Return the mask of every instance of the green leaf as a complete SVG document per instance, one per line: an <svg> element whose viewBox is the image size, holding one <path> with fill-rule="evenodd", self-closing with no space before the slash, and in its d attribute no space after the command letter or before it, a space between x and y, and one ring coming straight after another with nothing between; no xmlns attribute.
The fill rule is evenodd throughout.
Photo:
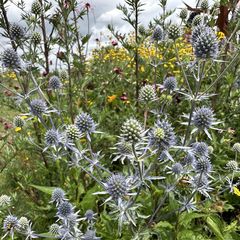
<svg viewBox="0 0 240 240"><path fill-rule="evenodd" d="M180 216L179 224L184 226L186 227L190 225L191 221L197 218L205 217L207 215L204 213L199 213L193 212L189 213L185 212L186 213L182 213Z"/></svg>
<svg viewBox="0 0 240 240"><path fill-rule="evenodd" d="M91 209L95 206L95 204L97 197L96 195L93 195L93 193L98 191L98 189L99 189L97 185L95 185L95 186L88 190L86 194L83 198L81 202L80 203L81 207L86 211L86 210Z"/></svg>
<svg viewBox="0 0 240 240"><path fill-rule="evenodd" d="M89 40L91 36L91 34L89 34L85 35L83 38L82 36L81 42L82 40L82 45L85 45Z"/></svg>
<svg viewBox="0 0 240 240"><path fill-rule="evenodd" d="M40 191L48 194L51 195L54 190L56 187L52 187L42 186L31 184L29 185Z"/></svg>
<svg viewBox="0 0 240 240"><path fill-rule="evenodd" d="M209 216L209 217L206 218L206 222L208 226L211 230L216 236L218 239L225 240L224 236L223 236L221 231L220 229L220 225L221 224L217 223L217 219Z"/></svg>

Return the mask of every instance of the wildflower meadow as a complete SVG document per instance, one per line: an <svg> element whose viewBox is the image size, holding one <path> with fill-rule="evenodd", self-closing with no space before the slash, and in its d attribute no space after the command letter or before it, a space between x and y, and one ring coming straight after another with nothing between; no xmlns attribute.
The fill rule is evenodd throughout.
<svg viewBox="0 0 240 240"><path fill-rule="evenodd" d="M0 0L0 102L0 239L118 240L240 240L240 87L240 2L236 0L203 0L183 2L180 8L169 8L169 0L155 0L158 4L158 17L148 15L143 24L141 17L147 9L145 0L116 0L116 8L123 23L132 30L123 33L111 21L105 26L105 39L95 38L89 23L93 3L74 0ZM11 21L13 14L18 14L19 21ZM88 31L82 31L83 25Z"/></svg>

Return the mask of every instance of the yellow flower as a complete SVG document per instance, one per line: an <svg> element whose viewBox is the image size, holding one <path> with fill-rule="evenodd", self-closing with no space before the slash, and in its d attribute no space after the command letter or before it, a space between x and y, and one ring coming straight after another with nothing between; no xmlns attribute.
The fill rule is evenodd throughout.
<svg viewBox="0 0 240 240"><path fill-rule="evenodd" d="M22 128L20 127L16 127L15 130L15 132L18 132L22 130Z"/></svg>
<svg viewBox="0 0 240 240"><path fill-rule="evenodd" d="M217 32L218 41L219 40L221 40L225 38L225 34L222 32L221 31Z"/></svg>
<svg viewBox="0 0 240 240"><path fill-rule="evenodd" d="M111 95L113 96L108 96L107 99L108 103L110 103L114 101L116 99L117 95Z"/></svg>
<svg viewBox="0 0 240 240"><path fill-rule="evenodd" d="M240 196L240 191L237 187L233 187L233 191L235 195Z"/></svg>
<svg viewBox="0 0 240 240"><path fill-rule="evenodd" d="M21 119L25 120L27 117L28 116L20 116Z"/></svg>

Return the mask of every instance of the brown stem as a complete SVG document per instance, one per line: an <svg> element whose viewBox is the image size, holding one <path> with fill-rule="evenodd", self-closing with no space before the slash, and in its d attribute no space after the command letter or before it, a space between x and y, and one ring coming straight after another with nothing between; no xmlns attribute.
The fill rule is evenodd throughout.
<svg viewBox="0 0 240 240"><path fill-rule="evenodd" d="M15 43L11 38L10 31L10 24L8 19L6 10L4 6L4 1L2 0L0 0L0 7L3 17L4 22L6 27L6 30L11 42L11 44L14 50L18 49L17 48L16 44Z"/></svg>

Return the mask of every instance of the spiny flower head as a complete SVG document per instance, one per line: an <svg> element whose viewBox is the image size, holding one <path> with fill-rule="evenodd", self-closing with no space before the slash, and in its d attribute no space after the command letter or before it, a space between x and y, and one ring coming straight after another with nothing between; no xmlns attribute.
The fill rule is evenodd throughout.
<svg viewBox="0 0 240 240"><path fill-rule="evenodd" d="M150 146L154 146L163 149L167 149L172 146L176 143L176 139L175 134L171 125L167 120L159 120L155 123L154 128L150 129L149 134L149 140Z"/></svg>
<svg viewBox="0 0 240 240"><path fill-rule="evenodd" d="M10 197L6 195L1 195L0 198L0 207L2 207L9 206L11 203L11 197Z"/></svg>
<svg viewBox="0 0 240 240"><path fill-rule="evenodd" d="M54 76L50 77L49 81L49 85L50 89L55 90L60 89L62 85L60 80L58 76Z"/></svg>
<svg viewBox="0 0 240 240"><path fill-rule="evenodd" d="M176 39L180 37L180 27L178 25L174 24L173 24L169 26L168 31L168 35L169 39L171 39L175 41Z"/></svg>
<svg viewBox="0 0 240 240"><path fill-rule="evenodd" d="M81 240L101 240L101 238L100 237L96 237L96 232L93 230L87 230L85 234L81 237Z"/></svg>
<svg viewBox="0 0 240 240"><path fill-rule="evenodd" d="M171 76L166 78L165 77L163 84L164 88L170 91L172 91L176 89L177 87L177 81L175 77Z"/></svg>
<svg viewBox="0 0 240 240"><path fill-rule="evenodd" d="M68 78L68 74L65 70L61 70L63 71L60 71L59 75L61 80L66 80Z"/></svg>
<svg viewBox="0 0 240 240"><path fill-rule="evenodd" d="M33 115L37 116L41 115L47 111L47 106L45 101L41 99L35 99L31 101L30 104L31 111Z"/></svg>
<svg viewBox="0 0 240 240"><path fill-rule="evenodd" d="M232 160L230 161L228 161L226 165L226 168L231 171L235 171L238 170L238 163L236 161Z"/></svg>
<svg viewBox="0 0 240 240"><path fill-rule="evenodd" d="M86 219L86 220L90 221L94 220L95 215L97 215L93 212L94 211L90 209L86 211L84 216Z"/></svg>
<svg viewBox="0 0 240 240"><path fill-rule="evenodd" d="M200 15L196 15L193 20L192 22L192 26L196 26L201 24L203 20L202 16Z"/></svg>
<svg viewBox="0 0 240 240"><path fill-rule="evenodd" d="M65 192L60 188L55 188L53 192L52 191L51 202L56 203L57 206L67 200L65 196Z"/></svg>
<svg viewBox="0 0 240 240"><path fill-rule="evenodd" d="M19 220L19 230L23 232L26 232L28 230L30 221L25 217L21 217Z"/></svg>
<svg viewBox="0 0 240 240"><path fill-rule="evenodd" d="M234 151L238 153L240 153L240 143L235 143L232 148L233 150Z"/></svg>
<svg viewBox="0 0 240 240"><path fill-rule="evenodd" d="M116 200L123 197L127 194L128 188L128 184L126 179L123 175L119 174L113 174L112 176L108 178L107 182L105 184L106 191L110 194L113 199Z"/></svg>
<svg viewBox="0 0 240 240"><path fill-rule="evenodd" d="M142 127L140 123L135 119L134 118L130 118L125 122L124 123L121 128L121 136L124 140L128 142L135 143L139 141L143 136L143 132L144 132Z"/></svg>
<svg viewBox="0 0 240 240"><path fill-rule="evenodd" d="M183 164L186 165L191 165L196 159L193 153L189 151L185 157L183 161Z"/></svg>
<svg viewBox="0 0 240 240"><path fill-rule="evenodd" d="M183 167L181 163L174 163L176 164L172 165L171 169L172 173L178 175L182 173L183 169Z"/></svg>
<svg viewBox="0 0 240 240"><path fill-rule="evenodd" d="M60 226L57 224L52 224L49 229L49 232L54 236L58 236L59 234Z"/></svg>
<svg viewBox="0 0 240 240"><path fill-rule="evenodd" d="M3 223L3 227L4 231L12 231L18 229L19 225L19 222L17 217L12 215L8 215L4 220Z"/></svg>
<svg viewBox="0 0 240 240"><path fill-rule="evenodd" d="M60 135L58 131L59 130L54 129L51 129L47 130L47 131L45 135L45 142L47 146L49 146L58 145L58 144L60 141Z"/></svg>
<svg viewBox="0 0 240 240"><path fill-rule="evenodd" d="M209 181L206 175L204 174L200 174L202 173L195 175L191 181L191 184L194 189L200 189L198 188L207 189L209 185Z"/></svg>
<svg viewBox="0 0 240 240"><path fill-rule="evenodd" d="M211 108L203 106L195 110L193 114L193 124L199 129L207 129L211 127L214 121L214 114Z"/></svg>
<svg viewBox="0 0 240 240"><path fill-rule="evenodd" d="M1 56L1 60L3 64L4 67L14 69L19 69L21 66L21 62L19 57L16 51L10 48L9 48L5 50L4 51Z"/></svg>
<svg viewBox="0 0 240 240"><path fill-rule="evenodd" d="M68 125L66 128L66 134L68 139L73 141L79 139L81 136L80 132L79 131L79 130L76 125L72 124L73 125Z"/></svg>
<svg viewBox="0 0 240 240"><path fill-rule="evenodd" d="M151 102L155 100L156 100L156 93L154 87L151 85L147 85L143 86L140 90L139 95L139 100L144 103L146 104Z"/></svg>
<svg viewBox="0 0 240 240"><path fill-rule="evenodd" d="M198 156L202 157L203 156L207 157L209 152L208 153L209 149L208 151L208 145L204 142L195 142L197 143L193 143L192 148L193 148L193 152Z"/></svg>
<svg viewBox="0 0 240 240"><path fill-rule="evenodd" d="M23 40L26 34L26 33L23 27L17 23L12 23L10 26L10 35L13 40Z"/></svg>
<svg viewBox="0 0 240 240"><path fill-rule="evenodd" d="M209 7L208 0L202 0L201 3L200 7L202 8L200 9L207 10Z"/></svg>
<svg viewBox="0 0 240 240"><path fill-rule="evenodd" d="M188 10L184 8L185 9L182 9L179 15L180 18L184 20L185 19L187 18L188 14Z"/></svg>
<svg viewBox="0 0 240 240"><path fill-rule="evenodd" d="M210 161L207 157L201 157L197 159L193 162L193 167L196 172L198 173L202 173L206 174L210 172L212 168L212 165Z"/></svg>
<svg viewBox="0 0 240 240"><path fill-rule="evenodd" d="M163 38L163 29L158 25L157 25L154 30L152 35L151 38L152 41L156 41L157 42L162 40Z"/></svg>
<svg viewBox="0 0 240 240"><path fill-rule="evenodd" d="M191 42L193 46L194 46L197 41L199 37L203 32L207 32L207 29L210 27L207 27L207 26L203 24L198 24L200 25L195 26L192 31L191 38Z"/></svg>
<svg viewBox="0 0 240 240"><path fill-rule="evenodd" d="M218 50L218 42L216 34L215 34L211 28L206 28L205 31L202 31L196 41L193 46L194 50L194 55L195 53L196 58L207 59L215 59L217 56L219 51Z"/></svg>
<svg viewBox="0 0 240 240"><path fill-rule="evenodd" d="M31 8L31 12L36 15L39 15L41 13L42 9L40 2L37 0L35 0L32 4Z"/></svg>
<svg viewBox="0 0 240 240"><path fill-rule="evenodd" d="M41 34L38 32L34 32L31 37L31 41L36 45L41 43Z"/></svg>
<svg viewBox="0 0 240 240"><path fill-rule="evenodd" d="M81 133L90 135L92 133L96 130L96 124L93 119L88 113L83 112L76 116L75 120L75 124L80 132Z"/></svg>
<svg viewBox="0 0 240 240"><path fill-rule="evenodd" d="M20 116L16 116L13 121L14 126L17 127L22 128L25 124L25 123L24 119Z"/></svg>
<svg viewBox="0 0 240 240"><path fill-rule="evenodd" d="M62 202L58 207L58 210L57 215L62 218L69 218L70 215L73 214L73 208L72 204L66 201Z"/></svg>

